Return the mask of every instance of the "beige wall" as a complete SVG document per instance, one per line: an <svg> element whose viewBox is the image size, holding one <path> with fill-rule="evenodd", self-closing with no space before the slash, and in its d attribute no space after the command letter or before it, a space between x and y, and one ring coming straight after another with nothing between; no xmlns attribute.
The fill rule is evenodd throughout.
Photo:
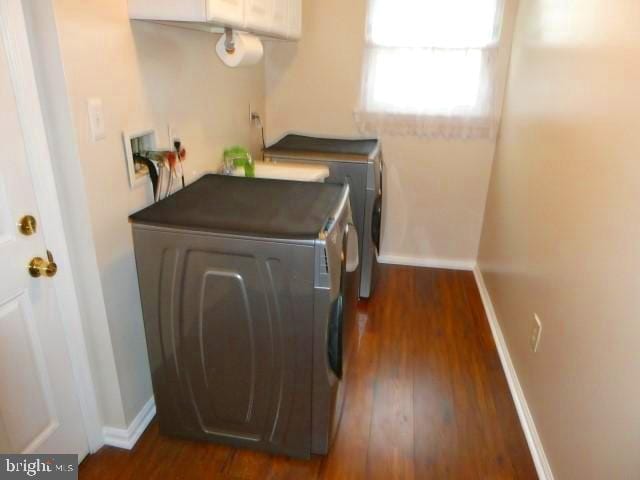
<svg viewBox="0 0 640 480"><path fill-rule="evenodd" d="M128 215L150 203L152 199L150 186L130 190L121 134L123 130L140 130L151 126L156 128L160 142L168 144L167 125L173 124L188 150L188 180L219 166L223 148L233 144L258 145L256 132L251 130L248 119L248 107L250 102L261 112L264 107L264 89L263 66L233 70L224 67L215 54L216 35L143 23L129 23L126 0L53 0L64 77L62 81L68 92L69 129L52 135L71 135L81 171L76 184L68 186L75 191L83 189L88 206L88 215L104 297L104 304L113 350L122 404L120 410L98 384L105 424L119 428L128 425L152 395ZM90 96L103 99L107 133L106 140L91 142L87 114L87 100ZM95 356L104 348L99 315L88 315L86 328L92 340L94 377L100 382L108 362ZM70 168L61 154L58 174L63 185ZM59 116L65 102L51 106L53 120ZM52 46L45 41L38 46L48 55ZM69 198L69 217L77 215ZM49 84L50 91L57 95L60 89Z"/></svg>
<svg viewBox="0 0 640 480"><path fill-rule="evenodd" d="M384 240L382 250L383 255L430 263L451 262L473 265L476 258L495 143L491 141L465 141L455 142L405 137L383 137L383 147L387 166ZM337 136L358 136L359 132L353 120L353 112L359 98L367 0L303 0L303 38L299 44L275 46L267 49L266 65L267 135L272 142L288 131ZM501 70L506 78L514 5L509 1L504 47L502 53Z"/></svg>
<svg viewBox="0 0 640 480"><path fill-rule="evenodd" d="M640 411L638 407L640 368L640 311L638 269L640 262L640 162L640 94L640 3L634 0L539 1L523 0L517 27L503 126L492 178L480 254L480 263L518 374L555 476L561 480L637 479L640 471ZM543 335L539 352L533 355L528 344L534 311L543 320Z"/></svg>

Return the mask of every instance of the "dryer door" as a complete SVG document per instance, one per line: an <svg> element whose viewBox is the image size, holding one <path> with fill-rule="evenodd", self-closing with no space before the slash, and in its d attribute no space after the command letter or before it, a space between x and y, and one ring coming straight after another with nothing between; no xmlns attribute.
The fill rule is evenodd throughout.
<svg viewBox="0 0 640 480"><path fill-rule="evenodd" d="M376 255L380 254L382 222L383 201L384 179L384 162L381 156L379 160L379 165L376 172L376 198L373 205L372 222L371 224L372 228L371 232L373 243L376 249Z"/></svg>
<svg viewBox="0 0 640 480"><path fill-rule="evenodd" d="M337 297L332 304L329 323L328 342L327 348L329 365L334 374L341 380L343 376L343 340L345 304L347 265L350 263L349 252L350 237L357 232L352 224L348 224L343 234L341 260L341 271L339 292ZM357 257L357 248L355 254Z"/></svg>
<svg viewBox="0 0 640 480"><path fill-rule="evenodd" d="M375 247L377 256L380 254L381 235L382 221L382 194L380 193L376 199L374 204L372 216L372 232L371 232L373 243Z"/></svg>
<svg viewBox="0 0 640 480"><path fill-rule="evenodd" d="M343 373L343 335L344 313L344 298L341 294L335 301L332 306L331 313L331 318L329 324L328 346L327 347L329 363L330 368L337 378L342 379Z"/></svg>

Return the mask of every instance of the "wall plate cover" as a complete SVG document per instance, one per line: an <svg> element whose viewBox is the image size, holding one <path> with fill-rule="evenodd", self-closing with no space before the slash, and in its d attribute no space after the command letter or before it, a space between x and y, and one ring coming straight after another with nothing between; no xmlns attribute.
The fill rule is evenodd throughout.
<svg viewBox="0 0 640 480"><path fill-rule="evenodd" d="M94 142L102 140L106 137L106 131L104 115L103 104L101 98L90 98L88 101L88 110L89 122L91 133L91 137Z"/></svg>
<svg viewBox="0 0 640 480"><path fill-rule="evenodd" d="M149 174L146 171L137 173L133 156L133 149L132 142L137 139L140 147L146 150L155 150L157 147L157 138L155 130L150 129L133 132L123 132L123 141L125 152L126 161L130 184L131 189L135 188L149 182L147 178Z"/></svg>

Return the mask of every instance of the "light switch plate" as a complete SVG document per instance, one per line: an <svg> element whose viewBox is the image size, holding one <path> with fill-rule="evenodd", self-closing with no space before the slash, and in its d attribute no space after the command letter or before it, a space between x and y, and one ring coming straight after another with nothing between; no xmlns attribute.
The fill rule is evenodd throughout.
<svg viewBox="0 0 640 480"><path fill-rule="evenodd" d="M91 134L91 139L95 142L102 140L106 137L106 130L104 118L104 114L102 100L98 98L90 98L88 101L88 111Z"/></svg>

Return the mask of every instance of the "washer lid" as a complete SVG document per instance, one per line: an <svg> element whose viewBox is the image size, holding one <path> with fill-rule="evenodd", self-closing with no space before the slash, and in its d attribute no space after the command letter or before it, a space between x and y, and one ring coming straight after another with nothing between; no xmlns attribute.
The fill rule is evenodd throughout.
<svg viewBox="0 0 640 480"><path fill-rule="evenodd" d="M316 164L292 163L288 162L284 163L255 162L255 178L296 181L313 182L324 182L330 175L330 170L326 165ZM233 176L245 177L245 168L240 167L235 169L232 173Z"/></svg>
<svg viewBox="0 0 640 480"><path fill-rule="evenodd" d="M298 135L287 135L279 141L264 150L265 154L275 156L279 154L297 156L304 158L309 155L331 156L334 160L367 161L373 158L377 154L379 147L379 141L375 139L352 140L320 138Z"/></svg>
<svg viewBox="0 0 640 480"><path fill-rule="evenodd" d="M206 175L191 185L169 197L131 216L130 220L135 224L139 224L246 236L288 239L317 239L324 226L341 202L343 185L232 177L217 175Z"/></svg>

